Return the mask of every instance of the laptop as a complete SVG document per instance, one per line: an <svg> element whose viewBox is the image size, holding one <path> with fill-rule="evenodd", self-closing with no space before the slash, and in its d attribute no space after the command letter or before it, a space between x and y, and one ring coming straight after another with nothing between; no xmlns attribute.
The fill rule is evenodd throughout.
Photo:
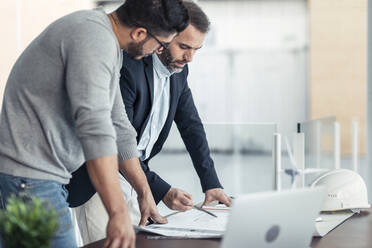
<svg viewBox="0 0 372 248"><path fill-rule="evenodd" d="M222 248L245 248L249 247L256 248L306 248L310 247L312 236L315 229L315 223L326 195L326 190L322 187L316 188L309 188L289 190L277 192L267 192L240 196L234 200L224 237L222 241Z"/></svg>

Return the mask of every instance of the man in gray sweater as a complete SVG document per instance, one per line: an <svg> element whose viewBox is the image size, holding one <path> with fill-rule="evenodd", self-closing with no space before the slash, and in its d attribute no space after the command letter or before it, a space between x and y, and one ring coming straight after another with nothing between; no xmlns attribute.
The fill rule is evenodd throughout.
<svg viewBox="0 0 372 248"><path fill-rule="evenodd" d="M46 199L56 210L59 216L60 226L53 240L52 247L77 247L66 200L67 195L64 185L68 183L72 172L76 170L86 161L89 175L104 204L109 216L106 247L134 247L135 235L128 215L127 208L120 189L117 174L118 166L136 191L141 210L141 220L140 224L144 225L149 217L160 223L167 222L159 214L144 174L139 164L135 132L126 115L119 88L120 69L122 64L122 49L126 50L134 59L139 59L154 52L161 52L178 32L182 31L188 24L188 14L180 0L127 0L119 9L108 15L101 10L79 11L61 18L50 25L29 45L18 59L12 70L7 82L0 119L0 208L5 208L7 200L11 194L20 194L40 197Z"/></svg>

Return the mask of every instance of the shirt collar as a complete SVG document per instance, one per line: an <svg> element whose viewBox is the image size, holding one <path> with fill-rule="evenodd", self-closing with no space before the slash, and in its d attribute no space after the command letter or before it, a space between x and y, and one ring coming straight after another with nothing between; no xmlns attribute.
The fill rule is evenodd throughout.
<svg viewBox="0 0 372 248"><path fill-rule="evenodd" d="M159 58L157 54L154 53L152 56L153 62L153 66L159 77L165 78L166 77L170 77L173 73L170 72L164 65Z"/></svg>

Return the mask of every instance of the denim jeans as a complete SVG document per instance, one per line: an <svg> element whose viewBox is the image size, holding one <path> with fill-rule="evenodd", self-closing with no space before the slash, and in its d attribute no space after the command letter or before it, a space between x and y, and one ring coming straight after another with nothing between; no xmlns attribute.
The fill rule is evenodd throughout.
<svg viewBox="0 0 372 248"><path fill-rule="evenodd" d="M60 183L53 181L16 177L0 173L0 209L4 209L8 198L13 194L18 195L20 194L28 196L35 196L41 199L48 201L55 210L58 215L59 221L59 227L53 239L51 248L77 248L75 237L74 228L72 222L71 217L66 199L67 199L67 192L64 186Z"/></svg>

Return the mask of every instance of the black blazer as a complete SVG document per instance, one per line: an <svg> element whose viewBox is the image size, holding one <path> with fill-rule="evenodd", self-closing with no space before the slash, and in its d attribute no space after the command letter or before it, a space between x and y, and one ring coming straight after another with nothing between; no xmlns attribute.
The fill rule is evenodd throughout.
<svg viewBox="0 0 372 248"><path fill-rule="evenodd" d="M192 94L187 82L188 68L186 65L182 72L174 74L170 77L170 107L167 119L159 136L150 154L149 158L141 163L149 184L156 203L160 202L171 186L149 168L148 163L154 156L160 152L169 134L173 121L176 123L186 148L190 155L197 173L200 179L203 191L213 188L222 188L215 170L213 161L210 156L210 152L204 129L193 100ZM132 60L124 51L123 56L123 66L121 72L120 87L127 114L130 121L137 132L137 141L138 143L147 124L152 105L154 93L154 86L152 56L149 56L141 60ZM96 192L89 178L85 164L72 174L72 178L66 188L69 190L68 201L71 207L75 207L84 204Z"/></svg>
<svg viewBox="0 0 372 248"><path fill-rule="evenodd" d="M154 156L160 152L169 134L173 121L176 123L186 148L190 155L197 173L200 179L203 191L213 188L222 188L215 170L213 161L210 156L210 152L204 129L193 100L192 94L187 82L188 70L187 64L182 72L173 74L170 78L170 109L165 123L158 138L151 151L149 158L141 163L156 202L157 203L161 200L170 188L170 185L149 169L148 163ZM137 132L137 143L139 141L147 124L151 110L154 94L154 82L152 56L149 56L141 60L136 60L130 59L124 52L123 65L121 72L120 87L126 110L129 119Z"/></svg>

